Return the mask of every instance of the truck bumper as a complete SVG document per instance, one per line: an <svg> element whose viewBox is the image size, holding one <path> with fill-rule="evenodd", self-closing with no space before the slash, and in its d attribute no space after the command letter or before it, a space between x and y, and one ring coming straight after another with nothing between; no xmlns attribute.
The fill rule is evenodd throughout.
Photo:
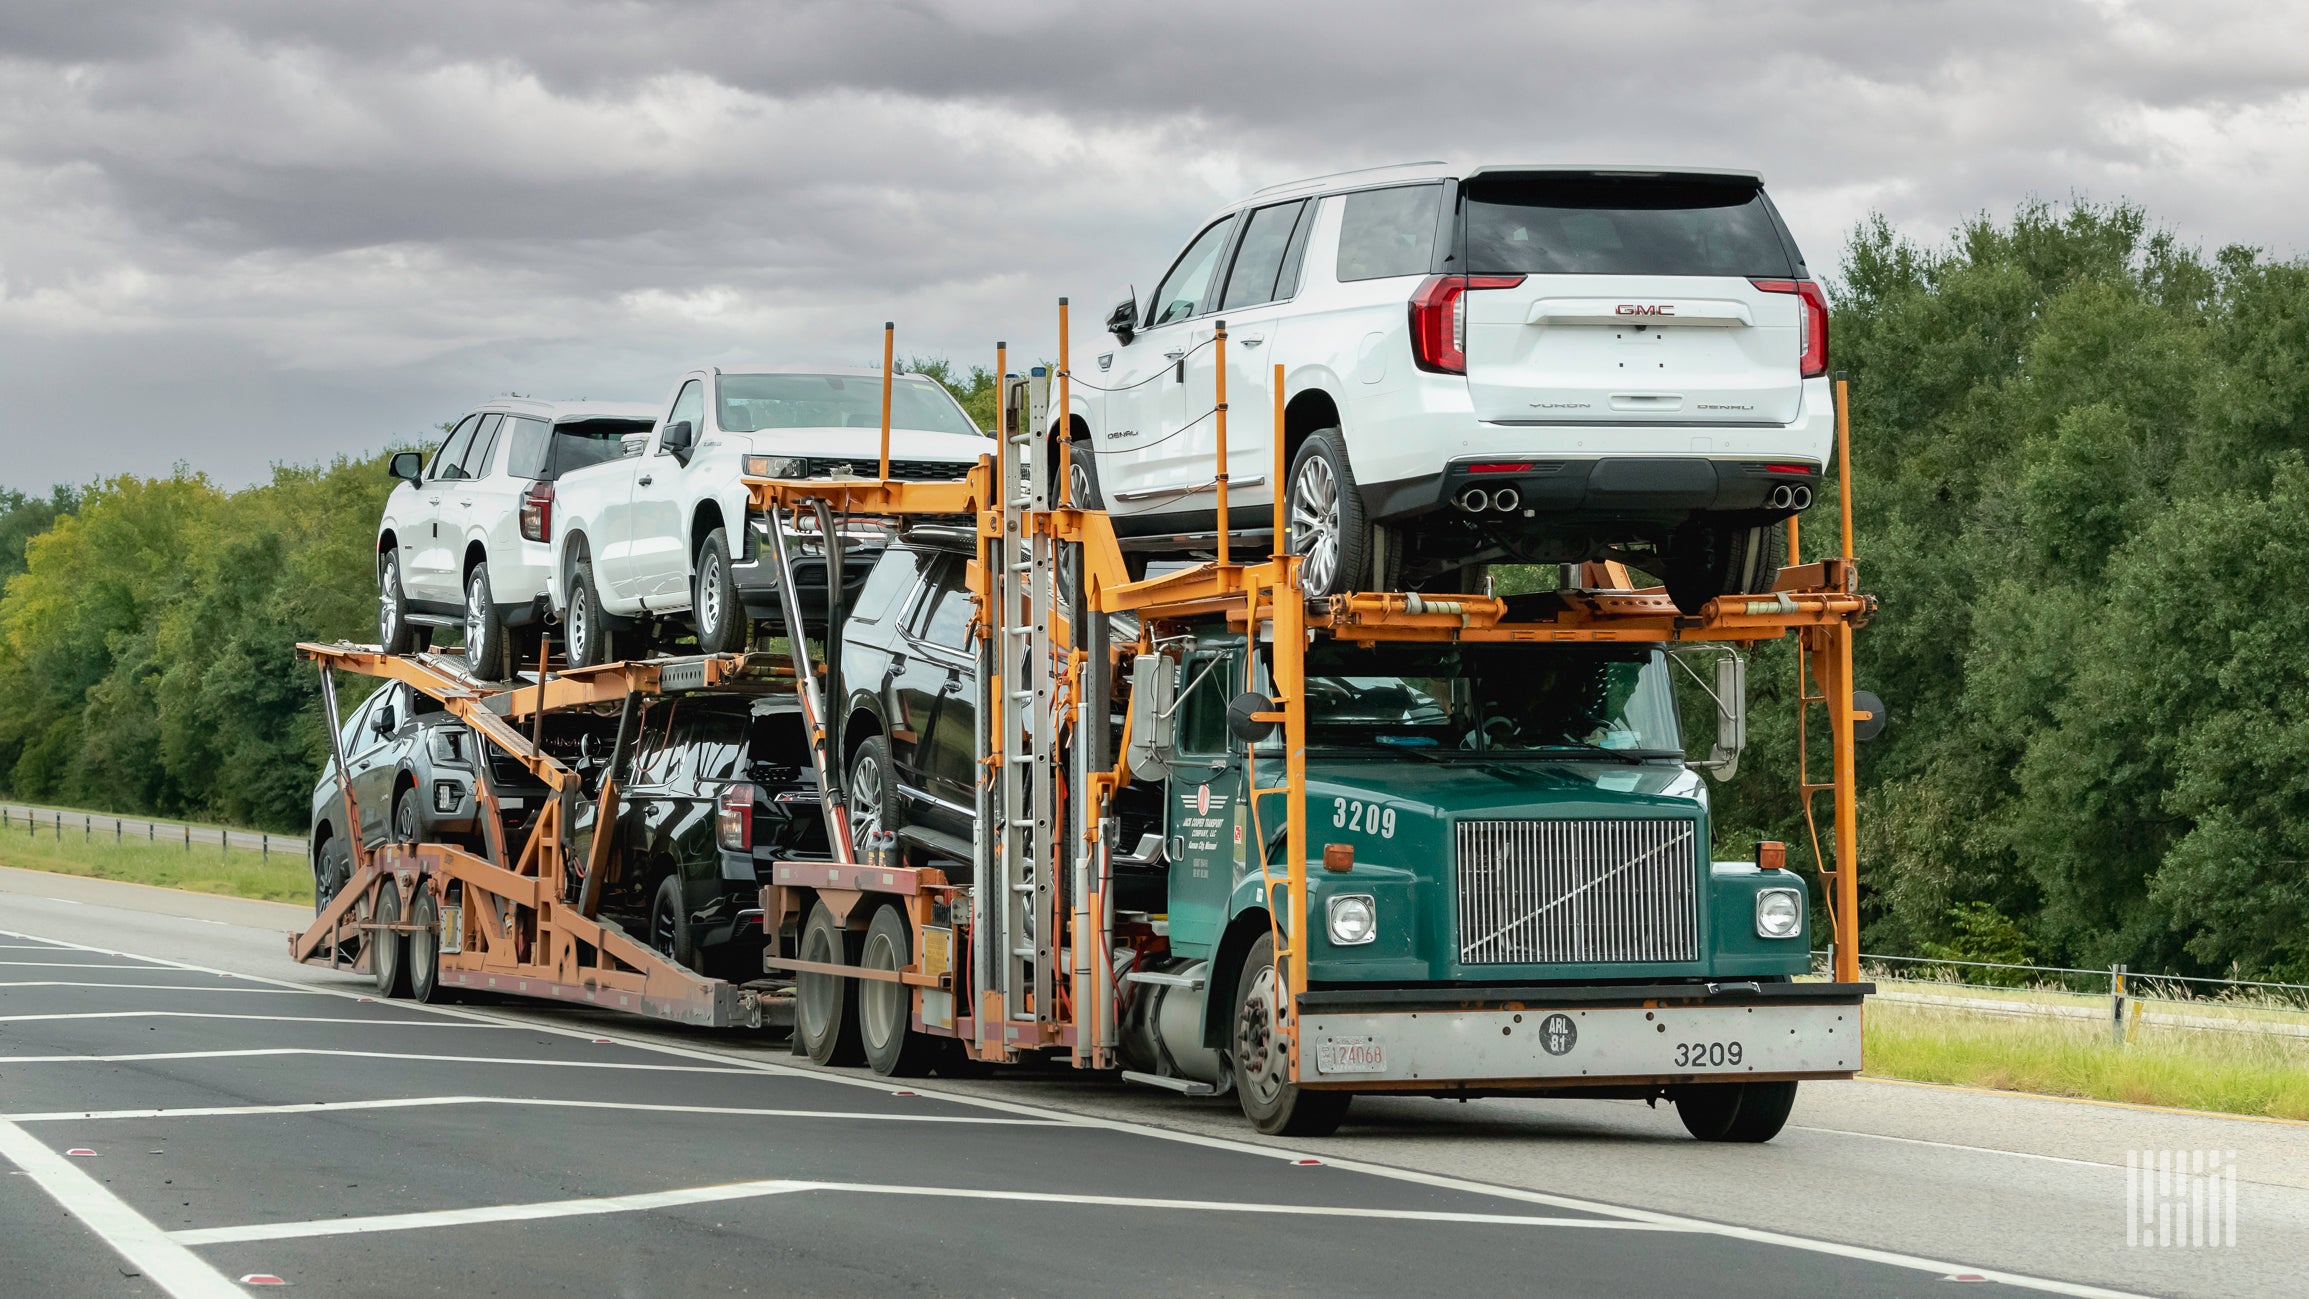
<svg viewBox="0 0 2309 1299"><path fill-rule="evenodd" d="M1530 994L1443 1005L1357 1004L1341 992L1312 992L1303 1001L1298 1085L1324 1089L1462 1092L1549 1091L1581 1087L1666 1086L1692 1082L1850 1077L1861 1068L1861 1000L1872 984L1726 984L1667 989L1530 989Z"/></svg>

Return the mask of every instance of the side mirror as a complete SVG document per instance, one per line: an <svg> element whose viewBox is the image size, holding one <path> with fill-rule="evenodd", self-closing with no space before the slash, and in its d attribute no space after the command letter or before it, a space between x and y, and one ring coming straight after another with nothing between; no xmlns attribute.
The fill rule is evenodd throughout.
<svg viewBox="0 0 2309 1299"><path fill-rule="evenodd" d="M1126 346L1132 341L1139 324L1135 295L1124 300L1113 308L1105 322L1107 330L1116 337L1121 344Z"/></svg>
<svg viewBox="0 0 2309 1299"><path fill-rule="evenodd" d="M371 718L370 727L379 736L388 736L396 729L397 723L394 710L388 706L379 709Z"/></svg>
<svg viewBox="0 0 2309 1299"><path fill-rule="evenodd" d="M1272 699L1255 691L1249 691L1238 695L1229 704L1227 714L1227 728L1232 736L1243 743L1255 745L1269 738L1275 731L1277 723L1258 719L1257 715L1275 712L1276 705Z"/></svg>
<svg viewBox="0 0 2309 1299"><path fill-rule="evenodd" d="M416 484L421 478L423 460L421 454L415 451L402 451L394 454L389 461L389 473L392 478Z"/></svg>
<svg viewBox="0 0 2309 1299"><path fill-rule="evenodd" d="M1176 688L1176 666L1161 654L1137 654L1131 666L1131 693L1127 717L1126 761L1134 774L1150 779L1168 778L1175 758L1175 725L1173 710Z"/></svg>
<svg viewBox="0 0 2309 1299"><path fill-rule="evenodd" d="M664 430L660 440L661 448L685 460L690 453L694 442L694 431L692 423L686 419L669 424Z"/></svg>
<svg viewBox="0 0 2309 1299"><path fill-rule="evenodd" d="M1717 648L1712 687L1708 691L1715 705L1716 735L1707 758L1690 762L1692 768L1705 772L1719 781L1728 781L1736 775L1745 742L1746 688L1746 659L1728 648Z"/></svg>

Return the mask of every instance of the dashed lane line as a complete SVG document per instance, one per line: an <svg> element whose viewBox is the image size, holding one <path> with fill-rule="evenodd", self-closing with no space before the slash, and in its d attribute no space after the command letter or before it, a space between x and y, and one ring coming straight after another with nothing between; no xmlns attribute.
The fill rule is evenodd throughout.
<svg viewBox="0 0 2309 1299"><path fill-rule="evenodd" d="M147 964L113 964L89 962L46 962L24 961L0 961L0 967L82 970L132 970L147 973L157 972L157 967Z"/></svg>
<svg viewBox="0 0 2309 1299"><path fill-rule="evenodd" d="M1434 1187L1710 1233L1724 1237L1943 1276L1968 1273L1997 1284L2084 1299L2143 1299L2133 1292L2031 1276L1848 1243L1741 1226L1364 1161L1324 1156L1323 1162L1332 1167L1408 1184ZM915 1083L912 1087L924 1096L1022 1116L1049 1118L1164 1141L1293 1162L1316 1157L1309 1151L1169 1129L1159 1126L944 1090ZM604 1034L595 1029L567 1027L464 1008L427 1006L430 1013L601 1041L678 1057L734 1063L756 1072L887 1091L888 1080L857 1077L647 1040ZM185 971L267 981L291 989L356 1000L362 995L347 989L306 988L280 980L159 958L148 958ZM41 937L1 929L0 937ZM50 940L86 951L110 950Z"/></svg>
<svg viewBox="0 0 2309 1299"><path fill-rule="evenodd" d="M286 1016L237 1013L158 1010L123 1010L119 1011L65 1012L0 1015L0 1023L139 1018L178 1018L220 1020L244 1020L271 1023L319 1023L364 1026L425 1027L459 1029L484 1029L501 1027L496 1025L451 1023L420 1019L368 1019L333 1016Z"/></svg>
<svg viewBox="0 0 2309 1299"><path fill-rule="evenodd" d="M368 1233L615 1213L806 1192L824 1192L1051 1204L1067 1206L1525 1227L1553 1227L1652 1232L1685 1232L1691 1228L1602 1217L1565 1217L1337 1206L1323 1206L876 1184L768 1179L627 1195L424 1212L184 1230L171 1233L172 1239L183 1245L206 1245Z"/></svg>
<svg viewBox="0 0 2309 1299"><path fill-rule="evenodd" d="M39 1056L0 1056L0 1066L82 1063L130 1063L187 1060L298 1056L309 1056L467 1064L572 1068L660 1072L728 1074L754 1072L743 1068L604 1061L550 1060L519 1057L482 1057L438 1054L385 1052L319 1048L269 1047L200 1051L132 1053L105 1055L75 1053Z"/></svg>
<svg viewBox="0 0 2309 1299"><path fill-rule="evenodd" d="M454 1095L266 1105L35 1112L0 1116L0 1120L19 1124L127 1119L162 1119L293 1115L474 1105L612 1110L616 1111L698 1115L1033 1127L1080 1126L1054 1119L726 1106L695 1106L657 1103L469 1095Z"/></svg>
<svg viewBox="0 0 2309 1299"><path fill-rule="evenodd" d="M89 989L182 991L235 993L264 993L280 995L348 995L334 990L293 986L265 986L142 984L56 980L0 980L0 989L12 988L56 987Z"/></svg>
<svg viewBox="0 0 2309 1299"><path fill-rule="evenodd" d="M183 1244L169 1238L168 1233L140 1214L87 1173L12 1123L0 1121L0 1154L16 1165L62 1208L116 1251L121 1257L175 1299L240 1299L246 1292Z"/></svg>

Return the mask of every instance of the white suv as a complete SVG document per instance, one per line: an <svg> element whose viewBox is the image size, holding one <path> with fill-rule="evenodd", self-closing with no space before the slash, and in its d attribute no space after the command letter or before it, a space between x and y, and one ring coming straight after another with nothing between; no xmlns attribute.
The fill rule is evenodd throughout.
<svg viewBox="0 0 2309 1299"><path fill-rule="evenodd" d="M551 402L506 398L486 403L457 422L427 465L417 451L400 452L391 459L391 473L401 482L388 497L376 539L380 642L390 654L425 648L435 628L462 628L471 670L489 680L510 677L519 646L549 611L550 526L555 481L572 470L618 457L627 434L645 434L653 427L655 410L647 405L599 402Z"/></svg>
<svg viewBox="0 0 2309 1299"><path fill-rule="evenodd" d="M1661 575L1679 606L1693 612L1715 594L1769 589L1781 556L1781 521L1810 502L1833 441L1825 301L1756 175L1744 172L1418 164L1272 186L1218 213L1188 242L1145 303L1123 302L1107 321L1117 345L1077 371L1070 422L1053 433L1077 441L1075 494L1108 508L1128 549L1203 550L1215 539L1215 329L1227 325L1230 528L1263 541L1272 517L1272 365L1285 363L1289 533L1310 590L1463 589L1491 562L1567 562L1620 557Z"/></svg>

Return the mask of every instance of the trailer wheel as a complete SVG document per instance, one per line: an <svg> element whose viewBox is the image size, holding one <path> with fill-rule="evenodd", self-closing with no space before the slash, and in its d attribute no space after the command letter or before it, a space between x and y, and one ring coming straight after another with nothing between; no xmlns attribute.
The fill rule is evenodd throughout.
<svg viewBox="0 0 2309 1299"><path fill-rule="evenodd" d="M857 980L860 1039L868 1063L878 1075L898 1077L919 1077L927 1075L945 1041L915 1030L911 1025L913 990L901 982L877 980ZM864 940L860 965L873 970L901 971L911 963L911 928L900 908L885 905L876 910Z"/></svg>
<svg viewBox="0 0 2309 1299"><path fill-rule="evenodd" d="M1235 990L1230 1062L1240 1107L1261 1133L1269 1135L1325 1136L1337 1131L1353 1099L1353 1093L1304 1090L1288 1080L1288 1051L1279 1030L1277 985L1272 934L1260 936L1246 955Z"/></svg>
<svg viewBox="0 0 2309 1299"><path fill-rule="evenodd" d="M371 919L379 928L372 931L373 955L372 968L377 992L386 998L410 996L407 966L407 946L404 935L388 927L401 921L402 911L399 887L391 878L387 878L378 890L378 901Z"/></svg>
<svg viewBox="0 0 2309 1299"><path fill-rule="evenodd" d="M436 1003L443 1000L439 984L440 918L439 905L431 888L420 886L411 909L412 930L406 937L407 982L412 999L422 1003Z"/></svg>
<svg viewBox="0 0 2309 1299"><path fill-rule="evenodd" d="M854 1066L865 1061L858 1025L858 992L855 978L803 971L797 976L796 1029L810 1058L819 1065ZM800 936L798 955L800 960L836 964L853 964L849 935L822 900L814 904Z"/></svg>
<svg viewBox="0 0 2309 1299"><path fill-rule="evenodd" d="M745 648L751 626L738 599L731 568L728 543L724 529L712 529L698 552L692 594L692 620L700 653L732 653Z"/></svg>
<svg viewBox="0 0 2309 1299"><path fill-rule="evenodd" d="M1704 1142L1757 1143L1769 1141L1781 1131L1791 1112L1799 1083L1789 1080L1689 1085L1671 1092L1680 1119L1691 1135Z"/></svg>

